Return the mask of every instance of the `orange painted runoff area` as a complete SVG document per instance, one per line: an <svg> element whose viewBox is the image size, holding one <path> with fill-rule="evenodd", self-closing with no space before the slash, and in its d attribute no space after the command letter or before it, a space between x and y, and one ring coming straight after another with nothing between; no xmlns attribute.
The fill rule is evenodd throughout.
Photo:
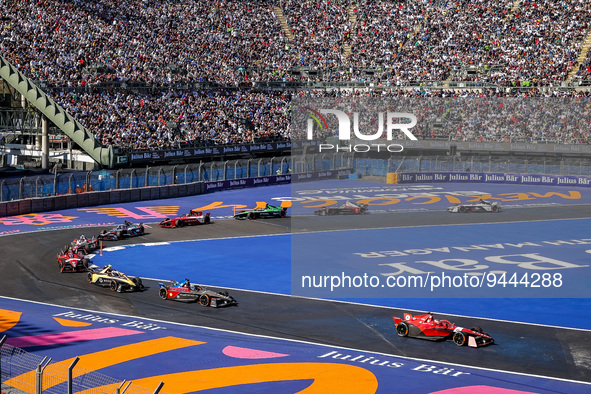
<svg viewBox="0 0 591 394"><path fill-rule="evenodd" d="M52 318L60 324L60 325L68 327L84 327L92 325L92 322L76 321L66 319L56 318Z"/></svg>
<svg viewBox="0 0 591 394"><path fill-rule="evenodd" d="M11 311L11 310L0 309L0 333L10 329L16 325L20 320L22 312Z"/></svg>
<svg viewBox="0 0 591 394"><path fill-rule="evenodd" d="M81 355L78 363L73 371L73 378L77 377L92 371L97 371L101 369L129 361L142 358L169 351L192 346L204 344L203 342L173 337L165 337L157 339L146 341L118 347L85 355ZM45 390L67 381L67 371L75 358L71 358L48 365L43 375L43 389ZM30 387L35 387L36 371L33 370L4 382L7 385L23 391L27 392Z"/></svg>
<svg viewBox="0 0 591 394"><path fill-rule="evenodd" d="M142 387L156 387L163 381L163 391L170 394L182 394L211 389L237 386L247 384L303 380L314 380L309 386L298 392L304 394L324 394L328 393L351 394L363 394L376 393L378 386L378 381L373 373L361 367L344 364L330 363L275 363L271 364L259 364L183 372L157 376L134 380L132 384ZM118 385L114 384L78 392L77 394L90 394L97 391L106 392L114 392Z"/></svg>

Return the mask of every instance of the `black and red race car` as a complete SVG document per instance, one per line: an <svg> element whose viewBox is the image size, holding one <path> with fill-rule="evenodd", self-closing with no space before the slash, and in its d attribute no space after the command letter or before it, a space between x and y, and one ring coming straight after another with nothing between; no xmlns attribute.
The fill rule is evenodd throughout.
<svg viewBox="0 0 591 394"><path fill-rule="evenodd" d="M360 204L349 201L345 203L337 206L331 206L318 209L313 212L317 215L323 216L328 215L353 215L366 214L368 210L368 204Z"/></svg>
<svg viewBox="0 0 591 394"><path fill-rule="evenodd" d="M160 227L169 228L183 227L188 225L207 224L211 223L210 217L210 213L205 214L200 211L194 211L192 210L188 213L175 218L166 218L158 224Z"/></svg>
<svg viewBox="0 0 591 394"><path fill-rule="evenodd" d="M236 305L237 301L226 291L216 291L208 289L203 286L193 284L187 279L183 282L172 281L168 286L163 283L159 283L159 294L162 299L167 300L172 300L190 302L198 302L203 306L208 306L216 308L223 306Z"/></svg>
<svg viewBox="0 0 591 394"><path fill-rule="evenodd" d="M130 222L126 220L123 224L116 227L108 231L104 230L97 236L98 240L102 240L113 241L120 240L126 237L141 236L145 234L145 229L143 223L135 224Z"/></svg>
<svg viewBox="0 0 591 394"><path fill-rule="evenodd" d="M431 313L414 316L409 313L405 313L403 318L393 317L396 327L396 333L403 338L407 336L411 337L435 341L452 340L456 345L461 346L479 347L488 345L494 343L493 338L479 327L466 328L460 327L446 320L436 320Z"/></svg>
<svg viewBox="0 0 591 394"><path fill-rule="evenodd" d="M65 251L61 250L57 255L57 259L60 270L60 272L86 272L91 264L90 260L87 259L84 252L76 252L71 248L66 248Z"/></svg>

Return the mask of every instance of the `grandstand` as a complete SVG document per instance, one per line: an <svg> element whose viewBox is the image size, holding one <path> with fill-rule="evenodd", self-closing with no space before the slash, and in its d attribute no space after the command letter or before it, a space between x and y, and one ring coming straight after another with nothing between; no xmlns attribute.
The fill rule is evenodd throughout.
<svg viewBox="0 0 591 394"><path fill-rule="evenodd" d="M107 0L38 2L33 0L15 2L1 1L3 12L0 21L0 124L2 164L47 169L59 163L63 168L88 169L146 164L133 159L152 151L151 163L218 160L238 151L251 155L249 148L231 149L227 147L265 144L264 155L287 155L292 138L290 104L294 97L325 98L337 97L438 98L452 97L473 98L559 98L586 103L591 77L591 3L583 0L489 0L431 1L345 0L318 1L304 0L235 1ZM582 123L542 131L543 137L527 133L465 133L437 127L439 121L422 125L421 138L428 140L589 144L589 129Z"/></svg>

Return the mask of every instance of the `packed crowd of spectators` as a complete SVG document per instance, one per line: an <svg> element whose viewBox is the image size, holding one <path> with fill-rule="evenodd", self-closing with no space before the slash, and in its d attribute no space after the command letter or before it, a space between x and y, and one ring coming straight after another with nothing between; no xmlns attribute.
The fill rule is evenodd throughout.
<svg viewBox="0 0 591 394"><path fill-rule="evenodd" d="M1 0L2 16L0 23L0 53L31 78L44 81L51 86L70 86L91 85L106 81L136 81L165 86L177 82L195 82L210 81L226 84L231 84L258 76L247 74L247 68L266 70L268 78L279 78L277 70L290 69L293 56L286 45L279 21L273 13L270 3L253 0L235 1L191 1L181 2L169 0L105 0L47 1L27 0L19 2Z"/></svg>
<svg viewBox="0 0 591 394"><path fill-rule="evenodd" d="M105 145L112 145L131 150L172 149L187 145L200 146L226 145L278 141L288 140L289 108L290 97L282 93L210 90L197 92L177 91L169 91L158 94L135 94L127 92L77 93L57 93L56 101L90 130L94 132L96 139Z"/></svg>
<svg viewBox="0 0 591 394"><path fill-rule="evenodd" d="M101 143L132 149L168 149L184 144L203 145L230 144L289 139L295 131L290 129L290 102L292 95L327 98L337 95L347 99L357 96L404 97L512 97L502 89L475 93L418 91L402 89L410 82L457 80L487 82L501 86L559 86L574 65L591 22L591 2L584 0L457 0L411 0L404 2L384 0L209 0L122 0L24 0L19 2L0 0L0 55L18 67L26 76L41 82L52 97L91 131ZM459 140L512 140L587 143L589 132L580 133L581 122L569 121L569 127L541 125L545 136L521 126L517 132L504 123L479 131L464 125L456 130L432 132L424 122L417 131L422 138L440 137ZM259 81L303 81L374 81L387 91L312 91L278 92L243 89ZM142 82L163 93L141 94L124 88L104 90L105 82ZM182 83L209 82L222 85L218 90L182 89ZM283 30L273 7L281 7L291 34ZM579 79L591 79L591 59L579 70ZM562 93L551 91L550 96L583 96L587 93ZM531 95L542 96L539 90L531 90Z"/></svg>
<svg viewBox="0 0 591 394"><path fill-rule="evenodd" d="M328 76L333 69L343 66L343 43L350 30L348 10L349 0L316 1L312 0L286 0L281 3L286 20L294 36L295 48L298 52L300 57L298 66L308 67L312 70L326 70Z"/></svg>

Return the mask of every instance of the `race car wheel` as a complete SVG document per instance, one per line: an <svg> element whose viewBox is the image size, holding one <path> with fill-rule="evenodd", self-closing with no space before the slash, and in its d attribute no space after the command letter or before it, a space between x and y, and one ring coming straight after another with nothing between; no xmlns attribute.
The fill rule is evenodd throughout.
<svg viewBox="0 0 591 394"><path fill-rule="evenodd" d="M80 261L84 270L88 270L89 268L89 260L85 259L81 259L81 261Z"/></svg>
<svg viewBox="0 0 591 394"><path fill-rule="evenodd" d="M405 337L408 335L409 331L409 327L407 323L405 322L400 322L396 327L396 331L398 336Z"/></svg>
<svg viewBox="0 0 591 394"><path fill-rule="evenodd" d="M251 220L255 220L256 219L256 215L252 212L251 212L247 214L247 219Z"/></svg>
<svg viewBox="0 0 591 394"><path fill-rule="evenodd" d="M185 224L183 221L179 220L178 222L177 220L177 227L184 227L184 223Z"/></svg>
<svg viewBox="0 0 591 394"><path fill-rule="evenodd" d="M116 233L117 239L122 239L123 235L122 231L117 231L117 235Z"/></svg>
<svg viewBox="0 0 591 394"><path fill-rule="evenodd" d="M499 210L498 206L495 205L494 207L493 205L491 209L493 213L497 213Z"/></svg>
<svg viewBox="0 0 591 394"><path fill-rule="evenodd" d="M92 282L93 275L92 272L89 272L87 276L87 279L89 283L93 283Z"/></svg>
<svg viewBox="0 0 591 394"><path fill-rule="evenodd" d="M463 206L459 206L458 210L460 213L464 213L466 212L466 208Z"/></svg>
<svg viewBox="0 0 591 394"><path fill-rule="evenodd" d="M465 333L461 332L455 332L453 338L453 342L458 346L462 346L466 344L467 342L467 336Z"/></svg>
<svg viewBox="0 0 591 394"><path fill-rule="evenodd" d="M141 234L142 236L145 232L144 226L142 224L139 229L140 236Z"/></svg>
<svg viewBox="0 0 591 394"><path fill-rule="evenodd" d="M167 289L163 288L162 287L159 291L159 296L164 300L168 299L167 298Z"/></svg>
<svg viewBox="0 0 591 394"><path fill-rule="evenodd" d="M280 212L280 217L284 218L285 216L286 218L286 212L287 211L283 210Z"/></svg>
<svg viewBox="0 0 591 394"><path fill-rule="evenodd" d="M210 298L208 295L204 294L202 295L201 295L199 299L199 303L203 306L209 306L210 302Z"/></svg>
<svg viewBox="0 0 591 394"><path fill-rule="evenodd" d="M112 280L110 286L111 291L118 291L120 287L120 284L116 281Z"/></svg>
<svg viewBox="0 0 591 394"><path fill-rule="evenodd" d="M327 214L326 210L322 210L321 212L320 210L320 216L326 216Z"/></svg>

